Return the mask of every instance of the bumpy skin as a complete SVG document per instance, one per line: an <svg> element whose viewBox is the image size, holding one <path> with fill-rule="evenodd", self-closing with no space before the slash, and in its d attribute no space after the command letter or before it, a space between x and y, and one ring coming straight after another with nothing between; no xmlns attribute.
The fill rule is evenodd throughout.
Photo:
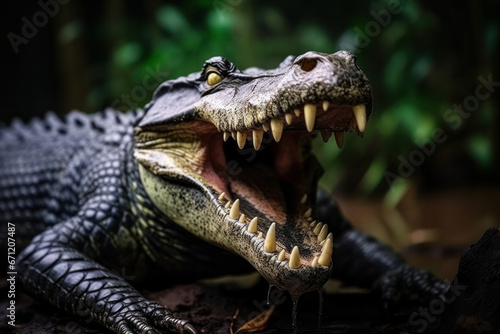
<svg viewBox="0 0 500 334"><path fill-rule="evenodd" d="M186 320L177 318L158 303L146 300L136 289L144 284L160 284L164 286L170 282L190 280L231 273L241 273L253 270L246 260L199 239L173 222L152 203L140 180L137 162L133 155L134 127L143 117L142 111L123 114L110 110L89 116L74 111L62 121L50 114L43 120L35 120L25 126L19 122L0 130L0 220L3 226L8 222L15 223L18 256L16 269L25 288L60 308L80 317L88 317L117 333L154 333L161 331L176 333L198 333ZM433 297L446 289L446 285L429 274L409 267L394 253L371 238L356 231L342 217L336 205L326 196L318 194L318 215L329 227L333 233L335 245L333 275L346 281L363 287L380 289L384 302L393 303L401 290L419 294L423 297ZM132 278L133 287L125 278ZM7 237L2 236L2 245Z"/></svg>

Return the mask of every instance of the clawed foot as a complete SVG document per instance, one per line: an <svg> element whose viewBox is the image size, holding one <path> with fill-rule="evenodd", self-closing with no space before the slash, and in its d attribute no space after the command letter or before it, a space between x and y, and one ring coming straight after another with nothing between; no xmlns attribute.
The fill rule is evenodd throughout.
<svg viewBox="0 0 500 334"><path fill-rule="evenodd" d="M186 320L175 318L166 308L155 302L147 301L135 305L126 307L126 310L120 310L117 323L115 327L115 331L120 334L139 334L167 333L190 334L198 334L198 331Z"/></svg>

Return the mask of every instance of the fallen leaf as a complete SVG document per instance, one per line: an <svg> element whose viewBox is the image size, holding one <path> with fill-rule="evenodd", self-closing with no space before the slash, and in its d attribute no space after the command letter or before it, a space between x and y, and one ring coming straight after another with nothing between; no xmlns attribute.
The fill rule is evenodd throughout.
<svg viewBox="0 0 500 334"><path fill-rule="evenodd" d="M247 322L236 331L235 334L240 333L238 332L249 333L253 333L259 331L260 331L266 328L270 318L274 311L275 307L275 305L271 305L267 310L265 310L254 318Z"/></svg>

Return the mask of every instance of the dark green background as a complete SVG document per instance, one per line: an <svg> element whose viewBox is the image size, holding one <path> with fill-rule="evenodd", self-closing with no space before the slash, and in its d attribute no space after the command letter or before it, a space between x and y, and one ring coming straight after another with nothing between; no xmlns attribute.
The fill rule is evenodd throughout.
<svg viewBox="0 0 500 334"><path fill-rule="evenodd" d="M19 44L17 54L9 41L9 32L21 36L25 18L31 22L44 7L37 1L11 2L3 12L5 29L2 46L6 60L2 67L1 118L6 123L14 117L28 118L53 110L61 116L74 108L91 113L111 105L121 110L144 106L161 80L199 71L205 59L215 55L226 56L240 68L252 66L272 68L287 56L313 50L331 53L340 49L350 49L358 55L358 64L370 78L374 91L374 113L363 139L348 134L342 151L332 142L316 148L327 172L322 184L338 191L378 196L389 193L388 172L415 170L403 175L422 190L464 187L498 187L500 160L499 118L500 86L465 118L447 112L455 106L474 99L479 76L500 82L499 67L500 1L384 1L380 0L348 1L292 1L208 0L163 2L158 0L140 1L65 1L27 43ZM431 154L420 153L419 145L432 139L437 130L441 139ZM423 156L423 162L417 166L404 166L400 163ZM397 182L393 188L396 197L407 186L408 182Z"/></svg>

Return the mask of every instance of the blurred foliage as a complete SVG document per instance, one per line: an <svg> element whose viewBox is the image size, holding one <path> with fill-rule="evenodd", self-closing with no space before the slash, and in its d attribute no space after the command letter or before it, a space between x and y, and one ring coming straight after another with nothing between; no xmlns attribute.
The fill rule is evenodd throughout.
<svg viewBox="0 0 500 334"><path fill-rule="evenodd" d="M390 186L385 177L387 170L397 174L401 156L407 160L419 143L431 140L435 129L442 129L447 138L409 178L438 187L455 184L468 185L490 182L499 169L499 137L494 125L498 123L498 93L480 104L458 129L453 129L443 118L445 111L463 102L466 97L474 94L478 76L491 74L498 81L499 5L497 1L443 1L438 4L430 1L412 1L364 0L356 2L295 1L277 2L241 0L207 0L163 2L157 0L138 2L114 0L90 9L90 5L74 4L76 13L58 28L58 42L69 47L72 41L79 40L84 44L86 73L90 88L83 109L93 111L112 105L121 107L141 107L149 101L154 89L145 88L144 79L159 71L171 79L200 70L205 59L215 55L225 56L241 68L252 66L274 68L289 54L297 55L312 50L331 53L340 49L350 49L358 55L358 63L371 80L374 91L374 111L363 140L351 134L346 136L343 149L339 150L333 142L315 148L326 171L323 183L326 187L369 194L386 194ZM131 96L125 103L124 94Z"/></svg>

